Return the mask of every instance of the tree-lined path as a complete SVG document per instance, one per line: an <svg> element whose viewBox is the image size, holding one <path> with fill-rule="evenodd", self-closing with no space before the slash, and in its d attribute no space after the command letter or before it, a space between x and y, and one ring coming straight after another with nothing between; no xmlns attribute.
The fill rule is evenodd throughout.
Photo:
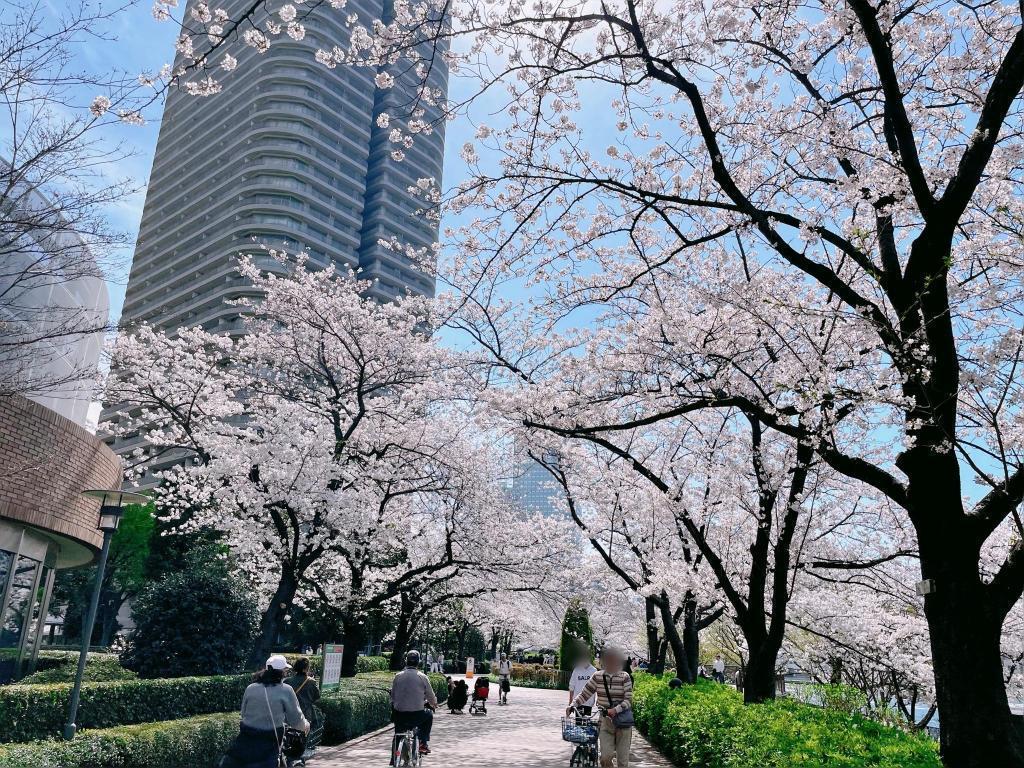
<svg viewBox="0 0 1024 768"><path fill-rule="evenodd" d="M567 696L565 691L512 687L508 706L490 705L486 716L468 715L452 715L442 708L436 714L431 742L432 752L424 761L425 768L456 768L460 766L501 765L507 768L563 768L568 765L571 752L570 745L561 740L559 719L563 713ZM319 751L310 764L311 768L384 768L387 764L391 729L386 729L366 738ZM635 768L667 768L670 764L649 745L634 728L630 767Z"/></svg>

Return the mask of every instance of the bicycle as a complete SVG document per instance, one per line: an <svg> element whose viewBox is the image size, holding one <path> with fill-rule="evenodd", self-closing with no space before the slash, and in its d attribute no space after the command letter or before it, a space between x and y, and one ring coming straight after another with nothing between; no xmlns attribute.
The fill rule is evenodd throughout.
<svg viewBox="0 0 1024 768"><path fill-rule="evenodd" d="M393 737L391 762L388 764L393 768L418 768L421 764L421 757L419 749L419 740L418 729L414 728L407 731L400 732L396 731Z"/></svg>
<svg viewBox="0 0 1024 768"><path fill-rule="evenodd" d="M570 761L570 768L597 768L599 761L598 721L591 715L584 715L580 709L574 707L572 714L561 718L562 739L575 745Z"/></svg>

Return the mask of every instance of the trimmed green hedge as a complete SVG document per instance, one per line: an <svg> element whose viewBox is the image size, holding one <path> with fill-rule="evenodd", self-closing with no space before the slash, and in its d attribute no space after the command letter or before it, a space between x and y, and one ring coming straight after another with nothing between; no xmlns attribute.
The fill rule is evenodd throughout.
<svg viewBox="0 0 1024 768"><path fill-rule="evenodd" d="M385 672L389 670L389 659L383 656L357 656L357 673ZM310 662L311 673L318 677L322 670L322 655L312 654L285 653L286 658L288 658L290 663L294 663L298 658L307 658Z"/></svg>
<svg viewBox="0 0 1024 768"><path fill-rule="evenodd" d="M251 680L249 675L206 677L83 683L77 724L84 728L101 728L190 717L196 715L237 710L244 690ZM66 717L72 683L42 685L12 685L0 687L0 742L20 742L46 738L60 734Z"/></svg>
<svg viewBox="0 0 1024 768"><path fill-rule="evenodd" d="M359 656L357 659L357 669L359 673L384 672L388 671L390 662L388 658L383 656Z"/></svg>
<svg viewBox="0 0 1024 768"><path fill-rule="evenodd" d="M681 768L851 768L941 768L937 744L927 737L884 726L866 718L785 699L754 705L743 705L741 694L730 687L703 680L671 691L666 680L639 673L635 675L634 705L637 724L651 742Z"/></svg>
<svg viewBox="0 0 1024 768"><path fill-rule="evenodd" d="M238 716L235 712L82 732L74 741L41 741L0 747L0 768L181 768L186 765L192 768L213 768L238 730Z"/></svg>
<svg viewBox="0 0 1024 768"><path fill-rule="evenodd" d="M78 654L64 654L62 659L51 659L44 665L41 658L35 672L19 680L18 684L22 685L73 682L77 670ZM137 679L136 673L121 666L118 656L112 654L89 653L83 680L89 682L104 682Z"/></svg>
<svg viewBox="0 0 1024 768"><path fill-rule="evenodd" d="M105 729L85 730L72 742L52 740L0 746L0 768L182 768L213 768L238 730L238 713L232 712ZM387 725L390 717L389 689L392 674L372 673L343 681L341 687L325 694L319 705L327 716L323 744L328 745L339 743ZM431 675L431 682L441 701L446 697L446 680L440 675ZM237 711L240 694L231 707Z"/></svg>

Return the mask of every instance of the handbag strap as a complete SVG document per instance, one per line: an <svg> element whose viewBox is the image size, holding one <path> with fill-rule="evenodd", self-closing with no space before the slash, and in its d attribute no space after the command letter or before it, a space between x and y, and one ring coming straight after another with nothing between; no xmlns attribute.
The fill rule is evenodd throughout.
<svg viewBox="0 0 1024 768"><path fill-rule="evenodd" d="M602 670L602 675L601 673L602 680L606 693L609 703L609 708L615 707L616 705L612 698L608 681L607 677L607 673Z"/></svg>
<svg viewBox="0 0 1024 768"><path fill-rule="evenodd" d="M306 677L302 683L296 690L296 694L298 694L305 686L309 681L310 677Z"/></svg>
<svg viewBox="0 0 1024 768"><path fill-rule="evenodd" d="M264 692L271 723L274 733L276 742L278 746L278 753L279 759L283 749L283 741L278 735L278 731L272 708L270 703L268 689L267 691L268 686L264 685Z"/></svg>

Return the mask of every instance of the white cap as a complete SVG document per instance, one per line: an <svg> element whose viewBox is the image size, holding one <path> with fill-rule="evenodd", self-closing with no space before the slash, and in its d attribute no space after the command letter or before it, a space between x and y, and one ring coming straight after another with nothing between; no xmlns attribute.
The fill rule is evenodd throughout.
<svg viewBox="0 0 1024 768"><path fill-rule="evenodd" d="M291 666L287 660L283 655L276 654L269 657L266 662L266 667L281 671L285 670Z"/></svg>

